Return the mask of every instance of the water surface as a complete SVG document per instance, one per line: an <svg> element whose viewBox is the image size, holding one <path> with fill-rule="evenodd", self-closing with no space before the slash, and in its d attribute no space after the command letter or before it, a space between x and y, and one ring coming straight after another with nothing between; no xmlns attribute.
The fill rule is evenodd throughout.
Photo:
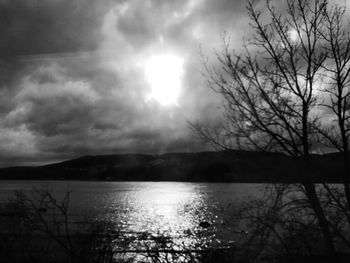
<svg viewBox="0 0 350 263"><path fill-rule="evenodd" d="M234 208L242 202L260 196L262 185L258 184L226 183L199 183L177 182L96 182L74 181L0 181L0 200L5 200L13 195L14 191L19 190L31 194L37 189L43 189L51 191L57 199L62 198L67 191L71 192L70 199L70 211L78 216L86 216L109 222L126 233L146 233L150 235L164 235L179 239L191 237L193 239L206 236L219 242L227 242L237 237L237 233L241 230L231 220L230 215ZM211 226L205 229L199 226L200 222L209 222Z"/></svg>

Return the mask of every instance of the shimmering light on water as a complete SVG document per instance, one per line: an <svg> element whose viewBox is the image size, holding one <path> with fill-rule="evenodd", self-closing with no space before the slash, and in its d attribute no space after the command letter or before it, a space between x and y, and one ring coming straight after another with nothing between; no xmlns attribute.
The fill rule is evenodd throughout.
<svg viewBox="0 0 350 263"><path fill-rule="evenodd" d="M209 219L210 215L207 214L208 210L204 201L206 195L197 190L193 184L188 184L164 182L153 185L149 184L130 195L124 197L122 203L120 199L120 193L115 193L111 198L109 211L107 216L110 221L114 222L121 227L131 232L141 232L146 231L152 234L164 235L168 236L179 237L185 233L189 233L197 229L201 218L205 218Z"/></svg>
<svg viewBox="0 0 350 263"><path fill-rule="evenodd" d="M78 182L58 181L54 182L32 181L1 181L0 199L10 196L14 190L19 189L30 192L34 188L42 188L51 190L59 198L67 191L71 191L71 208L76 215L85 215L114 224L115 229L127 236L141 236L145 238L150 237L163 236L171 238L177 243L193 244L197 242L202 244L210 240L220 243L228 242L238 237L234 234L239 230L230 220L230 214L232 210L232 206L239 203L250 195L257 196L259 185L253 184L226 184L204 183L162 182ZM198 225L203 221L211 223L209 228L203 228Z"/></svg>

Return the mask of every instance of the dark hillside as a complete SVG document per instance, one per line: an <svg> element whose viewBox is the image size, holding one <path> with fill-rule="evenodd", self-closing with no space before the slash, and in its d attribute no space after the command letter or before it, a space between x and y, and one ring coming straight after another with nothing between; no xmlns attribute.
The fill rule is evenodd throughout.
<svg viewBox="0 0 350 263"><path fill-rule="evenodd" d="M141 181L197 181L220 182L299 182L305 179L305 168L295 160L283 154L277 153L251 152L245 151L224 151L220 152L180 153L170 153L159 155L131 154L90 156L85 156L75 159L48 165L36 167L16 167L0 169L0 179L27 179L68 180ZM310 180L317 182L337 182L341 180L343 163L340 154L328 154L326 155L312 155L307 175Z"/></svg>

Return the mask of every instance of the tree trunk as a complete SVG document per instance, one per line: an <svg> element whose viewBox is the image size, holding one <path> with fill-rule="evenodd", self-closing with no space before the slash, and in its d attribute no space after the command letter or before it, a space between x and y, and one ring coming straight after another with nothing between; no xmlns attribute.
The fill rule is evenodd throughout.
<svg viewBox="0 0 350 263"><path fill-rule="evenodd" d="M327 249L329 255L333 257L336 262L337 257L337 253L335 247L332 235L330 229L329 223L327 219L321 206L320 201L318 197L316 192L315 185L311 183L304 183L303 185L305 189L306 195L310 204L311 207L315 213L316 217L317 215L318 222L325 240Z"/></svg>
<svg viewBox="0 0 350 263"><path fill-rule="evenodd" d="M350 178L349 159L348 149L346 148L343 153L343 157L344 173L345 173L344 178L344 187L347 204L347 207L350 212Z"/></svg>
<svg viewBox="0 0 350 263"><path fill-rule="evenodd" d="M344 187L348 210L350 210L350 178L349 161L349 157L348 140L346 131L345 127L345 123L344 120L341 115L338 115L339 126L341 134L342 144L343 150L343 154L344 176ZM341 103L338 103L338 110L340 113L342 109L341 107ZM337 99L341 102L341 97ZM339 92L340 96L341 95L343 94Z"/></svg>

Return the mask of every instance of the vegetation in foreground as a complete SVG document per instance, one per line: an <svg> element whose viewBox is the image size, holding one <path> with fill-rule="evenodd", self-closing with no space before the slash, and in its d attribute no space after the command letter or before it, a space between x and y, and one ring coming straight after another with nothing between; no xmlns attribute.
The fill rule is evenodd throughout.
<svg viewBox="0 0 350 263"><path fill-rule="evenodd" d="M31 196L20 191L12 198L0 204L0 262L16 263L21 262L65 262L69 263L78 262L110 263L115 262L217 262L218 258L222 262L230 262L234 256L235 246L211 247L206 244L195 243L188 244L176 242L171 237L159 235L153 235L147 232L129 234L117 229L116 225L110 222L96 220L73 215L69 209L69 193L61 200L56 200L51 193L45 190L35 190Z"/></svg>
<svg viewBox="0 0 350 263"><path fill-rule="evenodd" d="M307 199L301 199L302 194L296 185L267 185L264 191L264 196L260 199L247 200L227 211L227 219L238 228L248 229L242 238L233 243L217 246L210 242L205 244L200 241L196 243L176 242L171 236L155 235L146 232L130 234L118 229L114 223L85 218L81 216L76 216L69 210L69 193L61 200L55 199L51 193L45 190L37 190L30 195L17 191L13 198L1 203L0 210L0 262L94 262L98 263L131 262L188 262L192 263L227 262L283 262L287 263L298 262L334 262L335 258L327 254L326 246L317 219ZM337 262L348 262L350 258L350 244L347 237L350 235L349 218L344 218L338 201L344 202L344 197L336 188L332 189L338 196L330 196L324 188L320 187L318 191L323 206L328 215L329 223L332 227L331 233L338 252ZM191 236L195 240L197 236Z"/></svg>

